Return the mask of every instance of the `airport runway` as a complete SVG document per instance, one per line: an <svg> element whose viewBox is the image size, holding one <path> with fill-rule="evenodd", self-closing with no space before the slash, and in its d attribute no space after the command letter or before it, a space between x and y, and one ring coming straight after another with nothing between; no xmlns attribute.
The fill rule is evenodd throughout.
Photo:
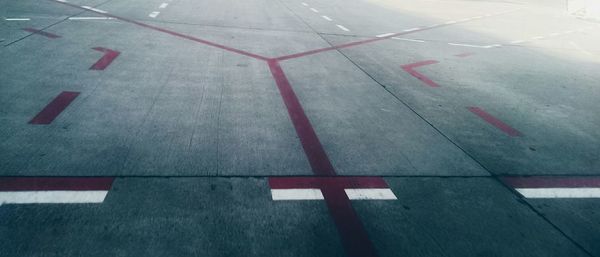
<svg viewBox="0 0 600 257"><path fill-rule="evenodd" d="M369 0L0 0L0 257L31 256L179 256L311 256L388 257L600 256L600 23L579 19L564 13L563 1Z"/></svg>

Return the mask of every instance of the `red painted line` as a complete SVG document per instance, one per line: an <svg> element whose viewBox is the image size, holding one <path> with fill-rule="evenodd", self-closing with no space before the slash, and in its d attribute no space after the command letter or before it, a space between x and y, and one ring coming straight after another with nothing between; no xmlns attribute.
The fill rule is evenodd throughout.
<svg viewBox="0 0 600 257"><path fill-rule="evenodd" d="M33 124L50 124L79 94L79 92L75 92L63 91L53 100L28 123Z"/></svg>
<svg viewBox="0 0 600 257"><path fill-rule="evenodd" d="M325 176L335 176L335 171L322 145L302 107L296 95L282 69L278 61L274 60L269 60L268 63L270 70L275 81L293 124L313 171L316 175Z"/></svg>
<svg viewBox="0 0 600 257"><path fill-rule="evenodd" d="M509 135L514 137L517 136L522 136L522 133L517 130L513 128L507 124L496 118L482 109L478 107L468 107L467 109L473 113L477 115L485 121L499 129Z"/></svg>
<svg viewBox="0 0 600 257"><path fill-rule="evenodd" d="M115 178L109 177L95 178L75 177L4 177L0 177L0 191L40 191L63 190L71 191L72 190L110 190L110 189Z"/></svg>
<svg viewBox="0 0 600 257"><path fill-rule="evenodd" d="M596 187L600 187L600 177L503 177L500 179L507 184L515 188L575 188Z"/></svg>
<svg viewBox="0 0 600 257"><path fill-rule="evenodd" d="M147 24L141 22L118 16L107 13L103 13L88 9L82 7L77 5L65 2L61 2L54 0L49 0L51 1L72 7L96 13L103 16L110 17L126 22L134 24L145 28L157 31L171 35L177 37L189 40L206 45L214 47L227 51L239 54L260 60L267 61L269 58L252 53L241 50L223 45L199 38L193 36L187 35L166 29Z"/></svg>
<svg viewBox="0 0 600 257"><path fill-rule="evenodd" d="M95 47L91 49L93 49L104 53L103 57L102 57L88 69L92 70L103 70L112 63L112 61L120 55L120 52L105 48L101 47Z"/></svg>
<svg viewBox="0 0 600 257"><path fill-rule="evenodd" d="M462 53L454 55L454 56L463 58L466 57L471 56L476 54L471 52L465 52L467 53Z"/></svg>
<svg viewBox="0 0 600 257"><path fill-rule="evenodd" d="M388 184L380 177L273 177L269 179L269 184L272 189L295 189L318 188L332 187L347 188L389 188Z"/></svg>
<svg viewBox="0 0 600 257"><path fill-rule="evenodd" d="M55 34L51 33L36 29L30 28L23 28L22 30L30 32L36 34L40 35L53 39L59 38L61 37Z"/></svg>
<svg viewBox="0 0 600 257"><path fill-rule="evenodd" d="M430 87L439 87L439 85L421 73L415 70L415 68L422 66L434 64L438 63L438 61L432 60L425 60L427 61L423 61L404 65L401 66L403 70L404 70L414 77L420 80Z"/></svg>

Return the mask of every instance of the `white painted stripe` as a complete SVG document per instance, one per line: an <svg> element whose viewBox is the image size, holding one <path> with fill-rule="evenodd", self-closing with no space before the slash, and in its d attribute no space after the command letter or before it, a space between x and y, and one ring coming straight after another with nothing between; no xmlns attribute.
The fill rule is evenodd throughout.
<svg viewBox="0 0 600 257"><path fill-rule="evenodd" d="M114 19L111 17L70 17L67 19L72 20L107 20Z"/></svg>
<svg viewBox="0 0 600 257"><path fill-rule="evenodd" d="M400 40L404 41L417 42L421 43L425 43L426 41L414 39L400 38L396 37L392 37L392 39Z"/></svg>
<svg viewBox="0 0 600 257"><path fill-rule="evenodd" d="M347 31L347 32L350 31L350 30L343 26L338 24L335 25L342 30Z"/></svg>
<svg viewBox="0 0 600 257"><path fill-rule="evenodd" d="M459 46L467 47L478 48L488 49L490 48L502 46L498 44L488 45L473 45L469 44L455 43L448 43L448 45Z"/></svg>
<svg viewBox="0 0 600 257"><path fill-rule="evenodd" d="M533 40L537 40L545 38L544 36L537 36L530 38Z"/></svg>
<svg viewBox="0 0 600 257"><path fill-rule="evenodd" d="M600 198L600 188L516 188L516 190L526 198Z"/></svg>
<svg viewBox="0 0 600 257"><path fill-rule="evenodd" d="M465 22L470 20L473 18L466 18L458 20L458 22Z"/></svg>
<svg viewBox="0 0 600 257"><path fill-rule="evenodd" d="M551 33L550 36L557 36L561 34L562 33L554 32L556 33Z"/></svg>
<svg viewBox="0 0 600 257"><path fill-rule="evenodd" d="M304 2L300 3L304 6L310 6L306 3Z"/></svg>
<svg viewBox="0 0 600 257"><path fill-rule="evenodd" d="M513 40L515 41L511 41L510 44L518 44L526 42L525 40Z"/></svg>
<svg viewBox="0 0 600 257"><path fill-rule="evenodd" d="M323 200L324 198L320 189L271 189L272 198L274 201L285 200Z"/></svg>
<svg viewBox="0 0 600 257"><path fill-rule="evenodd" d="M56 0L56 1L65 3L68 1L64 0Z"/></svg>
<svg viewBox="0 0 600 257"><path fill-rule="evenodd" d="M6 21L29 21L32 19L28 18L5 18Z"/></svg>
<svg viewBox="0 0 600 257"><path fill-rule="evenodd" d="M24 204L47 203L102 203L107 195L108 191L11 191L9 192L0 192L0 205L5 204Z"/></svg>
<svg viewBox="0 0 600 257"><path fill-rule="evenodd" d="M155 18L161 13L157 11L155 11L149 14L149 17L154 18Z"/></svg>
<svg viewBox="0 0 600 257"><path fill-rule="evenodd" d="M329 17L324 15L322 16L321 17L328 21L332 21L333 20Z"/></svg>
<svg viewBox="0 0 600 257"><path fill-rule="evenodd" d="M453 24L457 22L455 21L449 21L445 22L445 24Z"/></svg>
<svg viewBox="0 0 600 257"><path fill-rule="evenodd" d="M476 16L472 17L472 19L480 19L484 17L482 16Z"/></svg>
<svg viewBox="0 0 600 257"><path fill-rule="evenodd" d="M310 8L310 10L316 13L320 13L319 12L318 10L314 8Z"/></svg>
<svg viewBox="0 0 600 257"><path fill-rule="evenodd" d="M385 34L376 35L377 38L378 36L378 38L390 36L396 34L394 33L383 33Z"/></svg>
<svg viewBox="0 0 600 257"><path fill-rule="evenodd" d="M102 10L87 6L80 6L85 9L86 9L100 13L107 13L106 11Z"/></svg>
<svg viewBox="0 0 600 257"><path fill-rule="evenodd" d="M419 28L411 28L403 30L405 32L415 31L421 29Z"/></svg>
<svg viewBox="0 0 600 257"><path fill-rule="evenodd" d="M371 188L367 189L344 189L349 199L354 200L397 200L397 198L393 192L389 189L376 189Z"/></svg>
<svg viewBox="0 0 600 257"><path fill-rule="evenodd" d="M168 5L168 3L162 3L159 7L159 9L163 9L167 7Z"/></svg>
<svg viewBox="0 0 600 257"><path fill-rule="evenodd" d="M442 24L433 24L428 26L429 28L436 27L440 26Z"/></svg>

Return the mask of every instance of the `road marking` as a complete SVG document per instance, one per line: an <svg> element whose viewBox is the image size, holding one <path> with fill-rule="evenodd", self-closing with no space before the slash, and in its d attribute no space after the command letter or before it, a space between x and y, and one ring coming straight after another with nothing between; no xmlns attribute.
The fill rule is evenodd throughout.
<svg viewBox="0 0 600 257"><path fill-rule="evenodd" d="M472 17L472 19L480 19L485 17L483 16L476 16Z"/></svg>
<svg viewBox="0 0 600 257"><path fill-rule="evenodd" d="M49 124L63 111L67 108L70 104L79 94L79 92L63 91L48 104L28 123L31 124L40 124L44 125Z"/></svg>
<svg viewBox="0 0 600 257"><path fill-rule="evenodd" d="M324 200L324 197L320 189L271 189L272 200L276 201L291 200Z"/></svg>
<svg viewBox="0 0 600 257"><path fill-rule="evenodd" d="M73 177L71 178L57 177L52 178L48 177L13 177L9 178L0 178L0 205L5 204L24 204L47 203L99 203L103 202L112 185L114 178L79 178Z"/></svg>
<svg viewBox="0 0 600 257"><path fill-rule="evenodd" d="M67 19L72 20L110 20L114 18L109 17L70 17Z"/></svg>
<svg viewBox="0 0 600 257"><path fill-rule="evenodd" d="M412 39L402 38L396 37L392 37L392 39L405 41L414 42L424 43L427 41L422 40Z"/></svg>
<svg viewBox="0 0 600 257"><path fill-rule="evenodd" d="M310 10L316 13L320 13L319 12L318 10L314 8L310 8Z"/></svg>
<svg viewBox="0 0 600 257"><path fill-rule="evenodd" d="M67 3L69 1L65 0L56 0L56 1L64 3Z"/></svg>
<svg viewBox="0 0 600 257"><path fill-rule="evenodd" d="M310 6L306 3L304 2L300 3L304 6Z"/></svg>
<svg viewBox="0 0 600 257"><path fill-rule="evenodd" d="M148 15L148 16L152 18L156 18L160 13L161 12L155 11L151 13Z"/></svg>
<svg viewBox="0 0 600 257"><path fill-rule="evenodd" d="M30 28L23 28L22 30L30 32L34 34L42 35L43 36L53 39L59 38L61 37L55 34L51 33L36 29Z"/></svg>
<svg viewBox="0 0 600 257"><path fill-rule="evenodd" d="M534 36L536 37L532 37L531 40L538 40L546 38L543 36Z"/></svg>
<svg viewBox="0 0 600 257"><path fill-rule="evenodd" d="M162 3L159 7L159 9L163 9L167 7L168 5L168 3Z"/></svg>
<svg viewBox="0 0 600 257"><path fill-rule="evenodd" d="M394 33L385 33L383 34L377 35L375 36L379 38L386 37L396 34Z"/></svg>
<svg viewBox="0 0 600 257"><path fill-rule="evenodd" d="M329 17L324 15L322 16L321 17L328 21L332 21L333 20Z"/></svg>
<svg viewBox="0 0 600 257"><path fill-rule="evenodd" d="M500 179L508 185L512 187L522 195L527 198L600 198L600 177L504 177Z"/></svg>
<svg viewBox="0 0 600 257"><path fill-rule="evenodd" d="M443 24L453 24L458 22L456 21L448 21Z"/></svg>
<svg viewBox="0 0 600 257"><path fill-rule="evenodd" d="M488 113L482 109L478 107L467 107L468 110L475 114L488 123L499 129L508 135L514 137L522 136L521 132L513 128L507 124Z"/></svg>
<svg viewBox="0 0 600 257"><path fill-rule="evenodd" d="M416 27L418 28L411 28L403 30L405 32L409 32L418 30L421 28Z"/></svg>
<svg viewBox="0 0 600 257"><path fill-rule="evenodd" d="M557 36L561 34L562 33L554 32L556 33L551 33L550 36Z"/></svg>
<svg viewBox="0 0 600 257"><path fill-rule="evenodd" d="M103 14L107 13L106 11L102 10L87 6L81 6L82 8L94 11L99 13L103 13Z"/></svg>
<svg viewBox="0 0 600 257"><path fill-rule="evenodd" d="M5 21L29 21L32 19L28 18L5 18Z"/></svg>
<svg viewBox="0 0 600 257"><path fill-rule="evenodd" d="M415 68L419 67L438 63L438 61L434 60L424 60L426 61L422 61L414 63L403 65L401 66L403 70L404 70L414 77L420 80L430 87L440 87L439 85L430 79L426 76L415 70Z"/></svg>
<svg viewBox="0 0 600 257"><path fill-rule="evenodd" d="M346 31L346 32L350 31L350 30L343 26L338 24L335 25L342 30Z"/></svg>
<svg viewBox="0 0 600 257"><path fill-rule="evenodd" d="M454 55L454 56L464 58L462 57L466 57L471 56L476 54L471 52L465 52L467 53L462 53Z"/></svg>
<svg viewBox="0 0 600 257"><path fill-rule="evenodd" d="M93 50L99 51L104 53L104 55L95 63L88 69L92 70L103 70L111 64L113 60L119 56L120 52L113 50L101 47L94 47Z"/></svg>
<svg viewBox="0 0 600 257"><path fill-rule="evenodd" d="M24 191L22 192L0 192L0 205L7 204L27 204L50 203L102 203L109 191Z"/></svg>
<svg viewBox="0 0 600 257"><path fill-rule="evenodd" d="M344 189L349 199L354 200L397 200L397 198L393 192L389 188L379 189L373 189L369 188L365 189L359 188Z"/></svg>
<svg viewBox="0 0 600 257"><path fill-rule="evenodd" d="M528 41L522 40L513 40L515 41L511 41L510 44L520 44Z"/></svg>
<svg viewBox="0 0 600 257"><path fill-rule="evenodd" d="M459 46L467 47L478 48L488 49L491 48L498 47L502 46L500 44L486 45L474 45L470 44L454 43L448 43L448 45Z"/></svg>

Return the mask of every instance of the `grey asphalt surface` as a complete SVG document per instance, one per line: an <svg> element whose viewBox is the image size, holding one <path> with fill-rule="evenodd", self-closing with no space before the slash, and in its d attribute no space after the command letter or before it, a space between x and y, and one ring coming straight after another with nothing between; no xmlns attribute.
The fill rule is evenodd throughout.
<svg viewBox="0 0 600 257"><path fill-rule="evenodd" d="M273 58L377 38L381 34L409 31L392 38L301 55L278 61L338 176L382 176L398 199L391 201L351 201L353 206L379 256L600 256L600 199L526 199L498 180L499 176L600 176L600 24L566 15L560 1L521 0L517 1L274 0L224 1L160 0L68 0L67 5L53 0L0 1L0 178L23 177L117 177L102 204L0 204L0 256L349 256L324 201L272 201L268 177L312 176L317 173L309 160L303 135L296 130L279 87L266 61L243 53ZM48 125L29 125L29 121L62 91L80 91L80 95ZM511 136L467 109L479 107L520 134ZM89 69L103 55L94 46L121 52L104 71ZM432 87L403 69L405 65L430 60L436 63L413 68L440 87ZM22 29L31 28L61 36L54 39ZM107 12L109 16L77 7L90 6Z"/></svg>

